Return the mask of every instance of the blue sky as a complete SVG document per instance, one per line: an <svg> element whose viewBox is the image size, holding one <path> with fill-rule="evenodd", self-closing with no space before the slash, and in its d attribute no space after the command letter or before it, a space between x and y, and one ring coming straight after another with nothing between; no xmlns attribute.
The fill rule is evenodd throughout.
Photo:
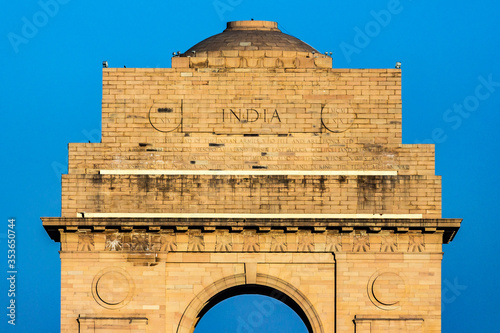
<svg viewBox="0 0 500 333"><path fill-rule="evenodd" d="M2 176L0 230L0 263L3 277L0 281L0 332L59 332L59 264L58 245L47 237L39 216L60 216L60 174L67 172L67 142L98 142L100 133L101 62L106 59L111 67L169 67L172 51L184 51L199 41L224 29L226 21L252 19L278 21L282 30L303 40L322 52L332 51L335 68L393 68L396 61L402 61L403 99L403 143L436 143L436 173L443 176L443 217L464 219L462 227L452 244L444 246L443 279L443 332L491 332L499 330L493 318L497 318L500 289L498 285L500 243L496 234L500 179L498 175L500 144L498 129L500 125L500 3L492 1L431 0L284 1L238 0L132 1L25 0L4 2L0 14L0 110L2 157L0 168ZM17 326L7 325L7 230L9 217L16 218L17 266L16 302Z"/></svg>

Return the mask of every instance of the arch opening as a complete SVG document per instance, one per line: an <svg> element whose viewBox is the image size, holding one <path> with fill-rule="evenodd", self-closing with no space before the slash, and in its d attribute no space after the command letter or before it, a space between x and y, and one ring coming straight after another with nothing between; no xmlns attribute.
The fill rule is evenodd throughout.
<svg viewBox="0 0 500 333"><path fill-rule="evenodd" d="M271 323L273 315L284 314L293 319L296 314L296 327L303 328L294 332L313 332L312 326L306 314L296 301L284 293L272 287L254 284L247 284L231 287L221 291L208 300L196 318L194 328L194 333L201 333L206 325L203 320L206 314L215 307L223 309L241 302L250 302L251 304L247 309L245 314L235 319L237 327L237 331L246 332L255 332L262 331L262 325L267 323ZM228 315L224 313L224 318ZM229 309L233 312L234 309Z"/></svg>

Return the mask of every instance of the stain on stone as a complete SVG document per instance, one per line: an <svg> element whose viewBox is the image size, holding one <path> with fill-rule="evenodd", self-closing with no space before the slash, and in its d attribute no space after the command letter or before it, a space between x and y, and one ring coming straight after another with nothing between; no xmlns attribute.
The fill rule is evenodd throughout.
<svg viewBox="0 0 500 333"><path fill-rule="evenodd" d="M269 184L271 188L275 186L272 185L283 185L288 191L290 184L295 184L295 180L283 175L279 175L277 176L269 176L265 177L267 178L264 183L265 185ZM280 187L278 187L279 191Z"/></svg>
<svg viewBox="0 0 500 333"><path fill-rule="evenodd" d="M230 177L227 181L229 186L234 190L237 184L238 185L239 185L239 181L238 179L234 177Z"/></svg>
<svg viewBox="0 0 500 333"><path fill-rule="evenodd" d="M156 110L160 113L172 113L173 111L173 109L171 108L158 108L158 110Z"/></svg>
<svg viewBox="0 0 500 333"><path fill-rule="evenodd" d="M103 183L103 175L99 174L94 174L96 175L93 175L92 179L92 183L96 185L98 185Z"/></svg>
<svg viewBox="0 0 500 333"><path fill-rule="evenodd" d="M192 178L193 182L197 184L200 184L201 180L201 176L197 175L193 175Z"/></svg>
<svg viewBox="0 0 500 333"><path fill-rule="evenodd" d="M378 144L363 144L364 150L365 150L369 152L375 153L379 153L383 152L385 148L382 145Z"/></svg>
<svg viewBox="0 0 500 333"><path fill-rule="evenodd" d="M358 204L360 208L370 208L381 211L385 210L385 201L388 196L394 196L395 190L398 183L398 176L357 176L358 200Z"/></svg>
<svg viewBox="0 0 500 333"><path fill-rule="evenodd" d="M357 179L358 188L364 191L374 191L377 189L377 185L378 179L375 178L378 176L358 176Z"/></svg>
<svg viewBox="0 0 500 333"><path fill-rule="evenodd" d="M219 144L217 143L209 143L209 147L223 147L226 145L222 143Z"/></svg>
<svg viewBox="0 0 500 333"><path fill-rule="evenodd" d="M374 154L377 154L382 155L390 160L393 160L398 157L399 153L397 150L391 149L384 146L380 144L363 144L363 151Z"/></svg>
<svg viewBox="0 0 500 333"><path fill-rule="evenodd" d="M100 212L101 210L101 199L102 201L101 196L99 192L94 196L94 204L96 211L96 212Z"/></svg>
<svg viewBox="0 0 500 333"><path fill-rule="evenodd" d="M319 182L316 184L318 184L316 188L322 193L324 193L326 190L326 186L325 184L327 180L325 176L323 175L321 176L320 177Z"/></svg>
<svg viewBox="0 0 500 333"><path fill-rule="evenodd" d="M115 178L116 177L113 176L109 177L109 190L113 190L116 188L113 185L114 180L115 182Z"/></svg>
<svg viewBox="0 0 500 333"><path fill-rule="evenodd" d="M301 179L301 183L304 188L308 187L307 186L307 177L305 176Z"/></svg>
<svg viewBox="0 0 500 333"><path fill-rule="evenodd" d="M209 187L215 189L223 185L224 181L224 179L218 176L212 176L209 181Z"/></svg>
<svg viewBox="0 0 500 333"><path fill-rule="evenodd" d="M156 178L156 186L159 191L165 193L163 194L168 194L172 192L175 192L175 183L176 181L175 176L169 175L163 175L161 176Z"/></svg>
<svg viewBox="0 0 500 333"><path fill-rule="evenodd" d="M144 192L148 192L150 191L151 183L151 177L150 179L149 175L139 175L137 179L137 183L139 190L146 191Z"/></svg>

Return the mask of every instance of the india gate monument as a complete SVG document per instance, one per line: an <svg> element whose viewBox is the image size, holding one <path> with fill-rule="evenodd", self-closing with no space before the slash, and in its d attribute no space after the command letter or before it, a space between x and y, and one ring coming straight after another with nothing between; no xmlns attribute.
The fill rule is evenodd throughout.
<svg viewBox="0 0 500 333"><path fill-rule="evenodd" d="M434 145L424 144L402 144L401 69L335 69L330 55L318 51L301 40L281 32L274 21L230 21L223 32L202 41L172 58L172 68L103 68L102 111L102 139L100 143L70 143L68 173L62 176L62 217L43 217L43 224L50 237L61 244L61 332L193 333L201 317L213 306L230 297L246 294L259 294L275 298L293 308L311 333L441 332L441 279L442 245L452 241L462 220L441 217L441 177L435 175Z"/></svg>

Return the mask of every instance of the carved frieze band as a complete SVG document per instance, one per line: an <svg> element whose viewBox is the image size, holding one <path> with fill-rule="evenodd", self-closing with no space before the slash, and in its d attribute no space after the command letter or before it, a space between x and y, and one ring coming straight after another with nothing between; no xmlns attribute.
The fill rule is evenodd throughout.
<svg viewBox="0 0 500 333"><path fill-rule="evenodd" d="M77 232L78 242L75 250L87 252L96 250L96 243L105 242L100 246L101 250L113 252L336 252L367 252L392 253L396 252L417 253L426 251L425 235L421 233L374 233L360 232L342 233L338 231L315 232L304 230L293 232L276 231L260 232L253 230L243 230L239 232L231 232L227 230L214 230L207 232L200 230L187 230L183 232L168 231L152 232L120 232L115 230L100 233L84 232Z"/></svg>

